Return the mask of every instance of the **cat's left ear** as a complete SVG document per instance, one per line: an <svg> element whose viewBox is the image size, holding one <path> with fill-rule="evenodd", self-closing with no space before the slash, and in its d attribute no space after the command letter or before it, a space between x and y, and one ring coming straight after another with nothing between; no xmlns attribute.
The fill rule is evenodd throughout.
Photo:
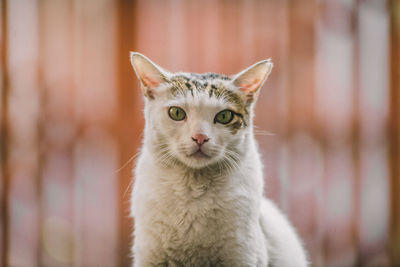
<svg viewBox="0 0 400 267"><path fill-rule="evenodd" d="M154 99L154 97L157 93L157 89L161 84L166 82L168 79L169 72L164 70L142 54L135 52L130 52L131 63L140 81L142 86L143 94L150 99Z"/></svg>
<svg viewBox="0 0 400 267"><path fill-rule="evenodd" d="M259 90L267 79L272 70L273 64L270 59L268 59L259 62L251 66L237 74L233 76L232 81L233 85L241 91L248 103L254 102L257 98Z"/></svg>

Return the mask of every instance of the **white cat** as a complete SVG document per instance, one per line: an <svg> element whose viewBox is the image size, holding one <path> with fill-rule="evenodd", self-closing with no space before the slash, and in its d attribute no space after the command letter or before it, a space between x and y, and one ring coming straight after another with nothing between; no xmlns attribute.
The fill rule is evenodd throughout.
<svg viewBox="0 0 400 267"><path fill-rule="evenodd" d="M300 267L308 265L305 252L296 233L285 217L272 202L263 197L263 182L262 165L253 132L253 107L259 91L272 69L273 64L268 60L259 62L236 75L230 77L213 73L200 74L188 73L171 73L161 68L141 54L131 52L131 62L140 81L145 98L145 125L143 145L134 172L135 181L131 201L131 213L135 220L133 255L135 267L152 266L267 266Z"/></svg>

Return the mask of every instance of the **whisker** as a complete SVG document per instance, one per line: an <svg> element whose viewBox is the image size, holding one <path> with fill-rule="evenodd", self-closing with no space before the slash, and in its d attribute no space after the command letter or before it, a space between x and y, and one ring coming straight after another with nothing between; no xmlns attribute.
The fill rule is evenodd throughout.
<svg viewBox="0 0 400 267"><path fill-rule="evenodd" d="M267 131L259 130L254 130L254 134L257 135L270 136L274 136L275 134L275 133Z"/></svg>
<svg viewBox="0 0 400 267"><path fill-rule="evenodd" d="M115 173L119 172L120 171L124 168L137 157L140 153L140 151L136 153L128 159L126 163L123 164L123 166L116 170Z"/></svg>
<svg viewBox="0 0 400 267"><path fill-rule="evenodd" d="M133 184L133 179L130 179L130 182L127 187L123 195L123 200L125 200L125 196L129 189L132 188Z"/></svg>

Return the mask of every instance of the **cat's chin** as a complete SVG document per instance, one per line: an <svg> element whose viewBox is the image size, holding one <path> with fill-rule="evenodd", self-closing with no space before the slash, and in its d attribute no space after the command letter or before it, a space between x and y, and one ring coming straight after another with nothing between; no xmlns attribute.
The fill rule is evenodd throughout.
<svg viewBox="0 0 400 267"><path fill-rule="evenodd" d="M211 157L202 151L201 150L197 150L197 151L187 156L190 159L200 160L205 159L210 159Z"/></svg>
<svg viewBox="0 0 400 267"><path fill-rule="evenodd" d="M204 168L214 163L215 161L214 157L208 155L201 151L198 151L190 155L186 155L185 154L184 159L181 160L187 167L195 169L199 169Z"/></svg>

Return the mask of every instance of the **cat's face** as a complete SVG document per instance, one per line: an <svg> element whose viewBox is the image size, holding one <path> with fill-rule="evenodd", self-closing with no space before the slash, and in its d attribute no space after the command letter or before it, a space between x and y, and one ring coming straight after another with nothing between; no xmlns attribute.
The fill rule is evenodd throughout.
<svg viewBox="0 0 400 267"><path fill-rule="evenodd" d="M157 146L157 150L166 153L161 153L165 158L172 157L189 166L197 169L222 160L227 156L238 158L237 146L242 139L250 120L249 108L239 96L230 92L219 80L215 86L214 81L197 79L196 82L190 81L191 75L181 74L171 77L163 90L159 90L158 95L146 102L146 121L153 131L145 133L152 135L153 144ZM182 86L177 90L177 86ZM193 86L193 90L188 89Z"/></svg>
<svg viewBox="0 0 400 267"><path fill-rule="evenodd" d="M140 54L132 52L131 57L132 63L141 82L143 91L146 98L145 116L146 120L146 135L152 146L157 158L160 162L170 164L179 163L191 168L199 169L213 164L226 163L233 164L238 161L245 137L251 124L252 114L252 107L260 88L272 69L272 63L265 61L260 62L232 77L210 73L206 74L180 73L171 73L162 69Z"/></svg>

